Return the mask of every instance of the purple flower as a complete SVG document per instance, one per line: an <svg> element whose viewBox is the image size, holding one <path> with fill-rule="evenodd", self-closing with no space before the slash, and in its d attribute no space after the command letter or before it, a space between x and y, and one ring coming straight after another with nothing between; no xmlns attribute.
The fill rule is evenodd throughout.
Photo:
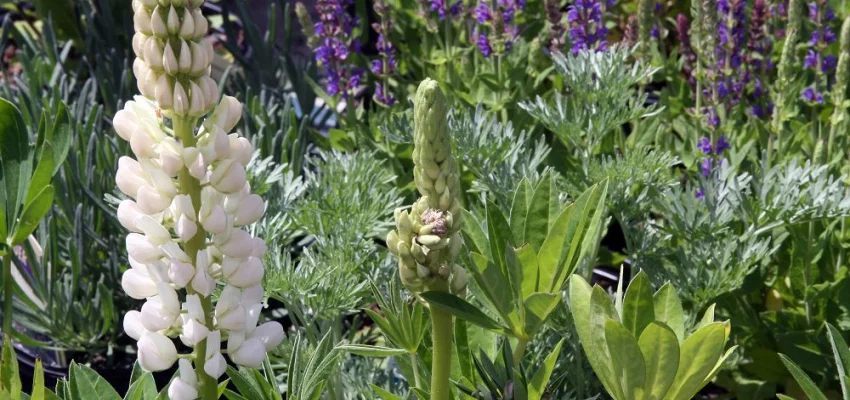
<svg viewBox="0 0 850 400"><path fill-rule="evenodd" d="M599 51L603 51L607 49L607 35L608 31L604 24L603 18L604 16L603 4L596 0L576 0L575 4L569 7L567 13L567 19L570 24L569 37L572 47L571 52L575 54L582 50L592 49Z"/></svg>
<svg viewBox="0 0 850 400"><path fill-rule="evenodd" d="M705 193L703 189L698 187L695 193L695 198L700 200L704 199L705 195Z"/></svg>
<svg viewBox="0 0 850 400"><path fill-rule="evenodd" d="M378 82L376 85L375 95L375 99L380 102L388 106L391 106L395 104L396 100L390 91L386 89L382 83Z"/></svg>
<svg viewBox="0 0 850 400"><path fill-rule="evenodd" d="M712 160L708 158L704 158L702 159L701 168L701 172L704 177L709 177L711 173L712 165Z"/></svg>
<svg viewBox="0 0 850 400"><path fill-rule="evenodd" d="M489 8L485 2L481 2L474 8L473 12L475 16L476 20L478 24L484 24L491 20L492 16Z"/></svg>
<svg viewBox="0 0 850 400"><path fill-rule="evenodd" d="M315 33L320 39L314 51L316 60L325 70L325 88L328 94L346 97L359 85L362 72L358 73L353 66L346 64L351 52L360 52L360 43L352 39L351 31L356 24L358 19L345 11L346 7L353 5L353 0L318 0L316 7L319 13L319 20L314 26Z"/></svg>
<svg viewBox="0 0 850 400"><path fill-rule="evenodd" d="M709 138L707 137L702 137L698 143L697 147L701 150L704 154L709 155L713 152L713 147Z"/></svg>
<svg viewBox="0 0 850 400"><path fill-rule="evenodd" d="M717 155L721 155L724 151L730 149L730 145L727 141L726 137L722 135L718 138L718 140L715 149Z"/></svg>
<svg viewBox="0 0 850 400"><path fill-rule="evenodd" d="M486 34L481 33L478 35L477 46L484 57L488 57L492 52L489 40Z"/></svg>
<svg viewBox="0 0 850 400"><path fill-rule="evenodd" d="M388 39L392 24L388 14L388 5L382 0L376 0L374 7L377 15L380 17L379 22L373 23L372 27L378 34L376 42L376 48L379 54L379 58L370 62L370 69L378 78L375 89L374 97L378 102L391 107L395 103L395 99L389 87L389 76L393 74L397 68L393 45Z"/></svg>
<svg viewBox="0 0 850 400"><path fill-rule="evenodd" d="M518 11L525 10L525 0L497 0L495 5L491 5L487 0L480 0L473 12L478 25L475 29L476 44L482 54L487 57L495 52L509 52L518 34L518 29L514 22L515 16Z"/></svg>
<svg viewBox="0 0 850 400"><path fill-rule="evenodd" d="M807 87L801 94L802 99L810 103L823 104L824 101L821 93L817 91L812 87Z"/></svg>

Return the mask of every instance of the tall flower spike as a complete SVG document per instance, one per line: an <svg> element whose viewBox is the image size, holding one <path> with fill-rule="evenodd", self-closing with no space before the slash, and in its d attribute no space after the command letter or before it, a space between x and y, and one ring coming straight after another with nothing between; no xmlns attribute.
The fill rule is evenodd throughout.
<svg viewBox="0 0 850 400"><path fill-rule="evenodd" d="M389 233L387 240L388 248L399 258L400 278L412 291L419 291L437 282L449 280L452 272L451 265L463 245L460 232L462 214L458 196L460 187L457 165L451 151L451 140L447 131L447 103L436 81L427 79L420 84L416 94L414 109L414 137L415 147L413 153L415 183L421 196L409 210L396 209L397 230Z"/></svg>
<svg viewBox="0 0 850 400"><path fill-rule="evenodd" d="M115 182L127 197L116 210L120 224L132 232L128 234L126 244L131 268L122 276L122 286L130 297L146 300L140 311L129 311L123 320L126 333L138 341L140 366L147 371L166 371L180 358L179 377L173 380L167 392L172 400L200 398L204 400L217 399L217 379L224 373L227 364L220 349L224 338L231 361L242 366L255 367L283 340L283 329L276 321L259 325L263 298L262 280L264 273L262 260L266 247L261 239L252 237L244 227L262 218L264 200L252 193L244 171L254 151L249 141L232 132L242 115L242 103L226 95L196 130L200 116L209 113L219 98L217 87L208 75L213 50L203 38L208 26L198 7L201 0L134 0L136 35L132 43L139 58L133 65L142 92L147 98L138 96L115 115L113 124L119 137L129 142L135 158L121 156ZM173 341L177 338L193 351L194 367L185 356L179 356ZM217 305L213 303L213 293L222 287ZM165 129L164 117L169 117L171 129Z"/></svg>

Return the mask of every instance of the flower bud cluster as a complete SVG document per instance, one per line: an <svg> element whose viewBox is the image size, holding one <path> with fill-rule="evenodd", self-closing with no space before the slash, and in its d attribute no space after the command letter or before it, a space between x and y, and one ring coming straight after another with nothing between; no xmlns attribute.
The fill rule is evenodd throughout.
<svg viewBox="0 0 850 400"><path fill-rule="evenodd" d="M141 97L129 102L115 115L114 126L119 136L129 142L136 158L121 157L116 178L117 187L130 198L120 203L117 212L120 223L131 232L127 237L126 244L131 268L122 276L122 288L133 298L146 300L140 311L130 311L125 316L124 325L126 333L138 341L140 365L147 371L160 371L170 368L179 356L171 338L178 338L185 346L194 347L206 339L204 373L217 379L225 371L226 363L221 353L221 341L226 339L229 358L238 365L259 367L267 352L279 344L283 337L282 327L276 321L257 326L263 306L263 289L261 283L264 273L262 258L267 249L262 239L252 237L244 227L258 221L264 213L265 204L259 196L251 193L245 169L253 153L252 145L243 137L229 133L242 115L242 104L227 95L199 130L195 146L186 147L165 129L153 103ZM181 363L180 376L169 390L173 399L194 399L196 376ZM201 302L215 291L220 280L225 283L214 310L204 311ZM195 180L202 188L197 200L184 187L186 179ZM189 254L188 243L197 243L197 254ZM177 292L185 288L188 294L181 303Z"/></svg>
<svg viewBox="0 0 850 400"><path fill-rule="evenodd" d="M462 213L458 196L460 187L457 165L451 151L451 139L447 131L447 103L436 81L427 79L420 84L416 94L414 110L414 135L415 147L413 153L415 182L421 196L409 210L398 209L395 214L397 230L389 233L387 243L389 250L399 258L400 278L411 290L418 291L438 280L450 280L452 291L461 292L466 288L466 275L462 268L455 266L452 270L452 263L460 251L463 242L460 233Z"/></svg>
<svg viewBox="0 0 850 400"><path fill-rule="evenodd" d="M219 93L217 84L209 77L210 67L214 53L211 43L205 38L208 28L208 21L202 14L200 8L202 0L133 0L135 34L131 43L136 56L133 69L141 94L150 99L155 100L166 115L175 115L199 117L210 111L218 101Z"/></svg>

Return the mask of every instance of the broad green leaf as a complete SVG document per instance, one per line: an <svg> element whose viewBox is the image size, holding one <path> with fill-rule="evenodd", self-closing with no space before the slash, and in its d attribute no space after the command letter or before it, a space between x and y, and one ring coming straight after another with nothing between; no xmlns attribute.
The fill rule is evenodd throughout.
<svg viewBox="0 0 850 400"><path fill-rule="evenodd" d="M515 303L517 307L521 308L523 298L522 293L523 287L522 278L522 266L513 246L509 245L504 248L505 256L505 263L507 270L507 274L509 281L510 292L499 293L502 296L510 296L518 299ZM520 322L517 319L515 323Z"/></svg>
<svg viewBox="0 0 850 400"><path fill-rule="evenodd" d="M650 281L644 272L640 271L632 280L629 284L626 292L623 307L623 324L632 334L635 338L639 338L647 325L656 320L655 316L653 294Z"/></svg>
<svg viewBox="0 0 850 400"><path fill-rule="evenodd" d="M53 151L51 143L45 143L42 147L37 165L33 174L26 198L24 204L30 204L35 198L45 187L49 185L52 177L53 167Z"/></svg>
<svg viewBox="0 0 850 400"><path fill-rule="evenodd" d="M619 378L620 386L624 395L623 399L637 399L644 386L646 378L645 363L636 339L627 328L615 320L609 319L605 325L605 339L612 359L613 369L615 373Z"/></svg>
<svg viewBox="0 0 850 400"><path fill-rule="evenodd" d="M54 194L54 189L52 185L48 185L35 197L31 203L27 204L21 216L19 224L13 240L13 244L18 244L23 242L35 229L43 217L45 216L52 206Z"/></svg>
<svg viewBox="0 0 850 400"><path fill-rule="evenodd" d="M402 400L404 399L390 392L370 382L369 385L378 395L382 400Z"/></svg>
<svg viewBox="0 0 850 400"><path fill-rule="evenodd" d="M560 294L538 292L531 295L524 300L525 316L525 325L523 329L526 335L530 338L538 331L555 308L559 303L561 298Z"/></svg>
<svg viewBox="0 0 850 400"><path fill-rule="evenodd" d="M362 356L369 357L374 357L378 358L394 356L406 354L407 350L386 347L361 344L341 344L336 347L337 350L343 351Z"/></svg>
<svg viewBox="0 0 850 400"><path fill-rule="evenodd" d="M737 345L730 347L718 361L715 366L707 377L704 381L702 386L704 387L710 383L719 372L725 363L728 358L733 354L738 347Z"/></svg>
<svg viewBox="0 0 850 400"><path fill-rule="evenodd" d="M550 229L548 234L538 253L539 275L539 290L552 291L557 291L561 289L553 282L561 264L562 260L566 253L566 241L571 214L575 209L574 205L570 205L560 212Z"/></svg>
<svg viewBox="0 0 850 400"><path fill-rule="evenodd" d="M781 360L808 398L808 400L828 400L824 394L804 371L785 355L780 353L778 355Z"/></svg>
<svg viewBox="0 0 850 400"><path fill-rule="evenodd" d="M462 232L464 235L466 247L474 246L471 251L491 257L491 252L488 238L482 227L481 222L477 220L473 214L462 208L463 222Z"/></svg>
<svg viewBox="0 0 850 400"><path fill-rule="evenodd" d="M542 366L534 373L528 385L528 400L540 400L545 392L546 387L550 379L552 374L564 341L564 339L562 339L545 359Z"/></svg>
<svg viewBox="0 0 850 400"><path fill-rule="evenodd" d="M514 296L505 295L511 292L510 282L501 269L495 264L482 255L473 252L470 256L472 262L469 266L473 276L486 297L495 308L504 321L510 321L509 315L513 311L516 300Z"/></svg>
<svg viewBox="0 0 850 400"><path fill-rule="evenodd" d="M455 351L457 355L456 359L457 363L457 368L460 372L462 377L473 379L475 375L474 368L473 356L469 340L468 324L462 320L456 320L454 326L454 337ZM451 370L455 370L454 366Z"/></svg>
<svg viewBox="0 0 850 400"><path fill-rule="evenodd" d="M498 331L504 330L502 326L482 312L476 307L464 300L450 293L438 291L431 291L420 294L432 307L436 307L452 314L457 317L487 329Z"/></svg>
<svg viewBox="0 0 850 400"><path fill-rule="evenodd" d="M11 229L23 204L32 168L29 152L29 138L25 124L17 107L4 99L0 99L0 166L2 183L0 203L5 207L7 231L12 234Z"/></svg>
<svg viewBox="0 0 850 400"><path fill-rule="evenodd" d="M255 399L259 400L264 399L262 388L260 384L250 372L250 370L241 367L237 369L231 366L228 366L226 371L227 375L238 390L239 394L248 399Z"/></svg>
<svg viewBox="0 0 850 400"><path fill-rule="evenodd" d="M0 388L10 395L12 399L19 399L22 389L18 368L18 361L10 338L4 334L2 352L2 358L0 358Z"/></svg>
<svg viewBox="0 0 850 400"><path fill-rule="evenodd" d="M696 327L697 330L714 322L715 304L711 304L707 309L702 318Z"/></svg>
<svg viewBox="0 0 850 400"><path fill-rule="evenodd" d="M486 208L487 218L487 222L488 236L490 247L492 253L490 258L503 272L504 276L509 277L510 272L507 269L505 261L505 246L511 246L514 242L509 226L498 206L489 201Z"/></svg>
<svg viewBox="0 0 850 400"><path fill-rule="evenodd" d="M573 275L569 283L570 308L581 344L594 371L609 393L621 400L622 396L616 397L619 391L612 389L616 381L612 382L613 373L610 358L608 354L607 346L604 341L604 335L600 335L599 332L604 332L604 320L601 329L598 323L594 326L591 322L591 309L594 290L581 276ZM613 310L609 303L608 312L613 314Z"/></svg>
<svg viewBox="0 0 850 400"><path fill-rule="evenodd" d="M684 339L684 312L679 298L674 287L668 282L663 285L654 295L654 306L655 320L663 323L673 330L679 342Z"/></svg>
<svg viewBox="0 0 850 400"><path fill-rule="evenodd" d="M69 383L71 396L74 400L81 399L97 399L101 400L122 399L115 390L108 382L89 367L72 362L68 379Z"/></svg>
<svg viewBox="0 0 850 400"><path fill-rule="evenodd" d="M514 195L513 202L510 214L510 225L517 245L526 244L525 238L526 218L528 214L529 204L532 190L529 182L527 178L523 177Z"/></svg>
<svg viewBox="0 0 850 400"><path fill-rule="evenodd" d="M652 322L644 330L639 339L638 344L643 355L646 369L646 380L643 391L643 400L659 400L663 398L675 379L679 365L680 357L678 338L672 329L660 322Z"/></svg>
<svg viewBox="0 0 850 400"><path fill-rule="evenodd" d="M525 225L525 242L529 243L535 251L539 250L545 239L548 232L549 224L549 205L551 185L551 180L548 176L544 176L535 188L533 193L531 202L528 206L528 210Z"/></svg>
<svg viewBox="0 0 850 400"><path fill-rule="evenodd" d="M574 270L586 251L585 237L588 233L588 228L598 224L602 216L601 209L590 218L590 212L604 206L604 190L599 189L599 185L594 185L583 193L572 206L576 209L571 213L566 236L566 257L562 259L553 280L553 287L551 291L560 290L560 287L566 279Z"/></svg>
<svg viewBox="0 0 850 400"><path fill-rule="evenodd" d="M679 369L673 384L664 400L689 400L701 389L706 378L714 368L722 354L725 343L725 327L723 323L715 322L702 327L685 339L680 348L680 356Z"/></svg>
<svg viewBox="0 0 850 400"><path fill-rule="evenodd" d="M605 387L614 398L620 400L627 400L620 384L620 374L614 365L611 352L608 347L606 336L600 333L606 332L606 325L609 320L619 321L619 319L607 292L599 286L594 286L591 293L589 321L591 335L589 342L589 350L585 347L586 353L593 353L600 364L598 368L593 368Z"/></svg>
<svg viewBox="0 0 850 400"><path fill-rule="evenodd" d="M144 373L134 382L130 386L123 400L143 400L154 399L157 395L157 389L155 381L151 373Z"/></svg>
<svg viewBox="0 0 850 400"><path fill-rule="evenodd" d="M54 122L50 133L47 138L48 142L51 143L53 160L51 164L53 168L51 176L55 175L61 167L65 160L70 150L72 143L74 132L73 134L72 123L65 104L60 102Z"/></svg>
<svg viewBox="0 0 850 400"><path fill-rule="evenodd" d="M36 359L33 380L33 384L31 394L31 398L35 400L44 400L45 398L44 372L42 363L40 359Z"/></svg>
<svg viewBox="0 0 850 400"><path fill-rule="evenodd" d="M519 262L520 267L521 283L521 287L520 294L522 298L526 298L533 293L538 292L539 273L538 260L537 255L530 245L526 244L515 250L515 254Z"/></svg>
<svg viewBox="0 0 850 400"><path fill-rule="evenodd" d="M838 371L839 380L842 390L845 399L850 399L850 386L848 386L848 376L850 376L850 351L839 330L829 323L826 323L827 332L830 344L832 348Z"/></svg>

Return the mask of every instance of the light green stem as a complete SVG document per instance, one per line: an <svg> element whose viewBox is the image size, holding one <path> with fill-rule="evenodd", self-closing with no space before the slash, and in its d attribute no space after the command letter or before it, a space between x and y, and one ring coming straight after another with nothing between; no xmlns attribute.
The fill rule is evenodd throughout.
<svg viewBox="0 0 850 400"><path fill-rule="evenodd" d="M211 400L218 399L218 384L216 379L208 375L204 370L207 343L205 339L194 347L194 365L199 378L199 398L203 400ZM198 119L183 117L175 117L172 121L174 134L182 143L185 148L195 146L194 128ZM201 189L200 182L189 174L188 169L184 168L179 173L179 178L180 193L190 195L194 210L199 210L201 205ZM184 248L185 253L191 258L192 264L196 265L197 252L205 247L206 233L199 224L198 230L191 240L185 243ZM214 330L211 297L199 296L205 319L205 325L210 331ZM191 286L187 286L187 291L191 294L195 294Z"/></svg>
<svg viewBox="0 0 850 400"><path fill-rule="evenodd" d="M416 353L409 353L410 359L414 377L414 388L421 388L421 379L418 366L418 361Z"/></svg>
<svg viewBox="0 0 850 400"><path fill-rule="evenodd" d="M450 383L449 379L450 375L453 343L453 320L451 314L432 305L430 309L432 326L432 334L433 350L431 376L431 400L448 400L450 397ZM442 282L429 289L436 290L448 291L448 286L447 282Z"/></svg>
<svg viewBox="0 0 850 400"><path fill-rule="evenodd" d="M526 351L527 346L528 342L528 339L519 338L515 351L513 353L513 361L515 367L519 367L521 361Z"/></svg>
<svg viewBox="0 0 850 400"><path fill-rule="evenodd" d="M7 247L9 253L3 258L3 271L4 293L4 303L3 326L3 334L11 336L12 332L13 293L14 289L14 285L12 281L11 270L11 264L13 247Z"/></svg>

